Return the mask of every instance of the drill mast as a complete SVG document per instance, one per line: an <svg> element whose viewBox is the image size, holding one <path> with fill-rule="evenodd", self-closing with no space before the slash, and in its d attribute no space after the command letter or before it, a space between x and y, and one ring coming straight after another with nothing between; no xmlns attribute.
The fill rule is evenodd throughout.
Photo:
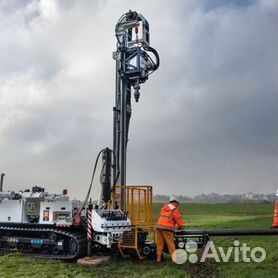
<svg viewBox="0 0 278 278"><path fill-rule="evenodd" d="M150 42L149 25L146 19L141 15L134 11L130 11L121 16L115 28L115 35L117 39L117 50L113 54L113 58L116 62L115 106L113 108L113 151L114 155L113 162L113 185L117 185L126 186L126 153L130 120L132 111L131 106L131 91L133 86L135 101L139 102L140 90L140 84L145 82L150 74L156 70L159 66L159 57L157 51L150 46ZM122 189L120 193L120 206L121 210L125 211L125 191ZM155 62L149 54L152 53L155 58Z"/></svg>

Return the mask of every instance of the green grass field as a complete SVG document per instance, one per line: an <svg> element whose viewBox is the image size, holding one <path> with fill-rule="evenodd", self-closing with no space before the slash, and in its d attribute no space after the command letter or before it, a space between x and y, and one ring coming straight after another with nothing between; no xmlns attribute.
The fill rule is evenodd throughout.
<svg viewBox="0 0 278 278"><path fill-rule="evenodd" d="M278 274L278 239L276 236L262 237L241 237L237 238L241 244L245 243L252 248L258 246L262 247L266 250L267 256L265 261L261 263L252 262L248 263L242 262L236 263L232 261L228 263L217 263L211 260L204 263L191 264L187 261L185 264L179 265L172 263L168 256L160 265L153 261L130 259L112 258L109 264L93 267L82 267L72 263L67 263L28 258L20 255L0 256L0 277L222 277L240 277L245 278L270 277L277 278ZM274 204L255 204L251 203L247 204L240 203L218 204L190 203L181 205L181 211L184 217L187 229L236 228L267 228L272 225ZM233 245L235 238L222 238L213 238L215 246L220 246L225 249ZM158 214L161 204L154 204L154 216Z"/></svg>

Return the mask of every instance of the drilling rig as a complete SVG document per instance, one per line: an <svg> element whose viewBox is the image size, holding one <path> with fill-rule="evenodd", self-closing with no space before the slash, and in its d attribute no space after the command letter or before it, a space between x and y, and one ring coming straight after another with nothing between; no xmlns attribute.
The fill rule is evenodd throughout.
<svg viewBox="0 0 278 278"><path fill-rule="evenodd" d="M137 240L138 234L134 235L134 225L146 220L138 216L143 214L144 218L148 212L148 224L152 220L150 216L152 203L150 186L144 186L126 187L126 152L131 114L131 95L133 89L135 101L139 102L140 90L140 85L148 80L149 76L159 67L159 56L156 50L150 46L149 22L141 15L134 11L129 11L121 16L115 27L116 44L117 48L113 55L116 65L115 105L113 109L113 149L105 148L99 152L96 161L88 191L84 201L71 201L66 189L60 194L47 193L44 188L37 186L20 192L8 191L3 191L4 172L1 176L0 197L0 249L9 252L16 250L36 257L69 260L73 260L85 255L87 248L89 253L93 251L105 250L110 252L119 250L123 255L124 239L133 236L134 242L138 247ZM100 156L102 160L102 167L100 176L101 195L97 203L94 207L90 201L90 196L97 166ZM136 211L138 202L143 195L144 201L141 208L146 211ZM144 244L146 236L146 230L140 234L140 243Z"/></svg>

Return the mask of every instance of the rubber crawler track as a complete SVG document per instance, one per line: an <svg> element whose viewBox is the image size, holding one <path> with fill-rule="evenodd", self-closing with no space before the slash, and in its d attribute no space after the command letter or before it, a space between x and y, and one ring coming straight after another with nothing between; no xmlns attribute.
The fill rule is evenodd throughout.
<svg viewBox="0 0 278 278"><path fill-rule="evenodd" d="M45 227L41 228L37 227L9 226L0 226L0 240L9 233L12 233L12 237L21 238L21 233L32 233L32 238L30 236L30 241L33 238L41 238L44 233L45 233L47 237L50 233L57 235L60 239L73 240L77 245L76 252L73 254L59 254L37 253L32 253L32 250L28 252L21 252L25 255L32 256L32 257L48 259L63 260L68 260L70 261L78 259L86 254L86 238L83 233L72 231L74 232L55 228L49 228ZM0 247L0 251L6 253L10 253L16 251L20 251L14 246L9 247L6 246L3 248ZM41 251L38 248L37 251Z"/></svg>

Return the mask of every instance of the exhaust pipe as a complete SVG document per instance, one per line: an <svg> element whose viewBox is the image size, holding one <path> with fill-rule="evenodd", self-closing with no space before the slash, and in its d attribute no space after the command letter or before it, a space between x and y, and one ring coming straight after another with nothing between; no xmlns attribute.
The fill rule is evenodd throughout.
<svg viewBox="0 0 278 278"><path fill-rule="evenodd" d="M0 192L4 191L3 190L3 185L5 173L1 173L0 187Z"/></svg>

